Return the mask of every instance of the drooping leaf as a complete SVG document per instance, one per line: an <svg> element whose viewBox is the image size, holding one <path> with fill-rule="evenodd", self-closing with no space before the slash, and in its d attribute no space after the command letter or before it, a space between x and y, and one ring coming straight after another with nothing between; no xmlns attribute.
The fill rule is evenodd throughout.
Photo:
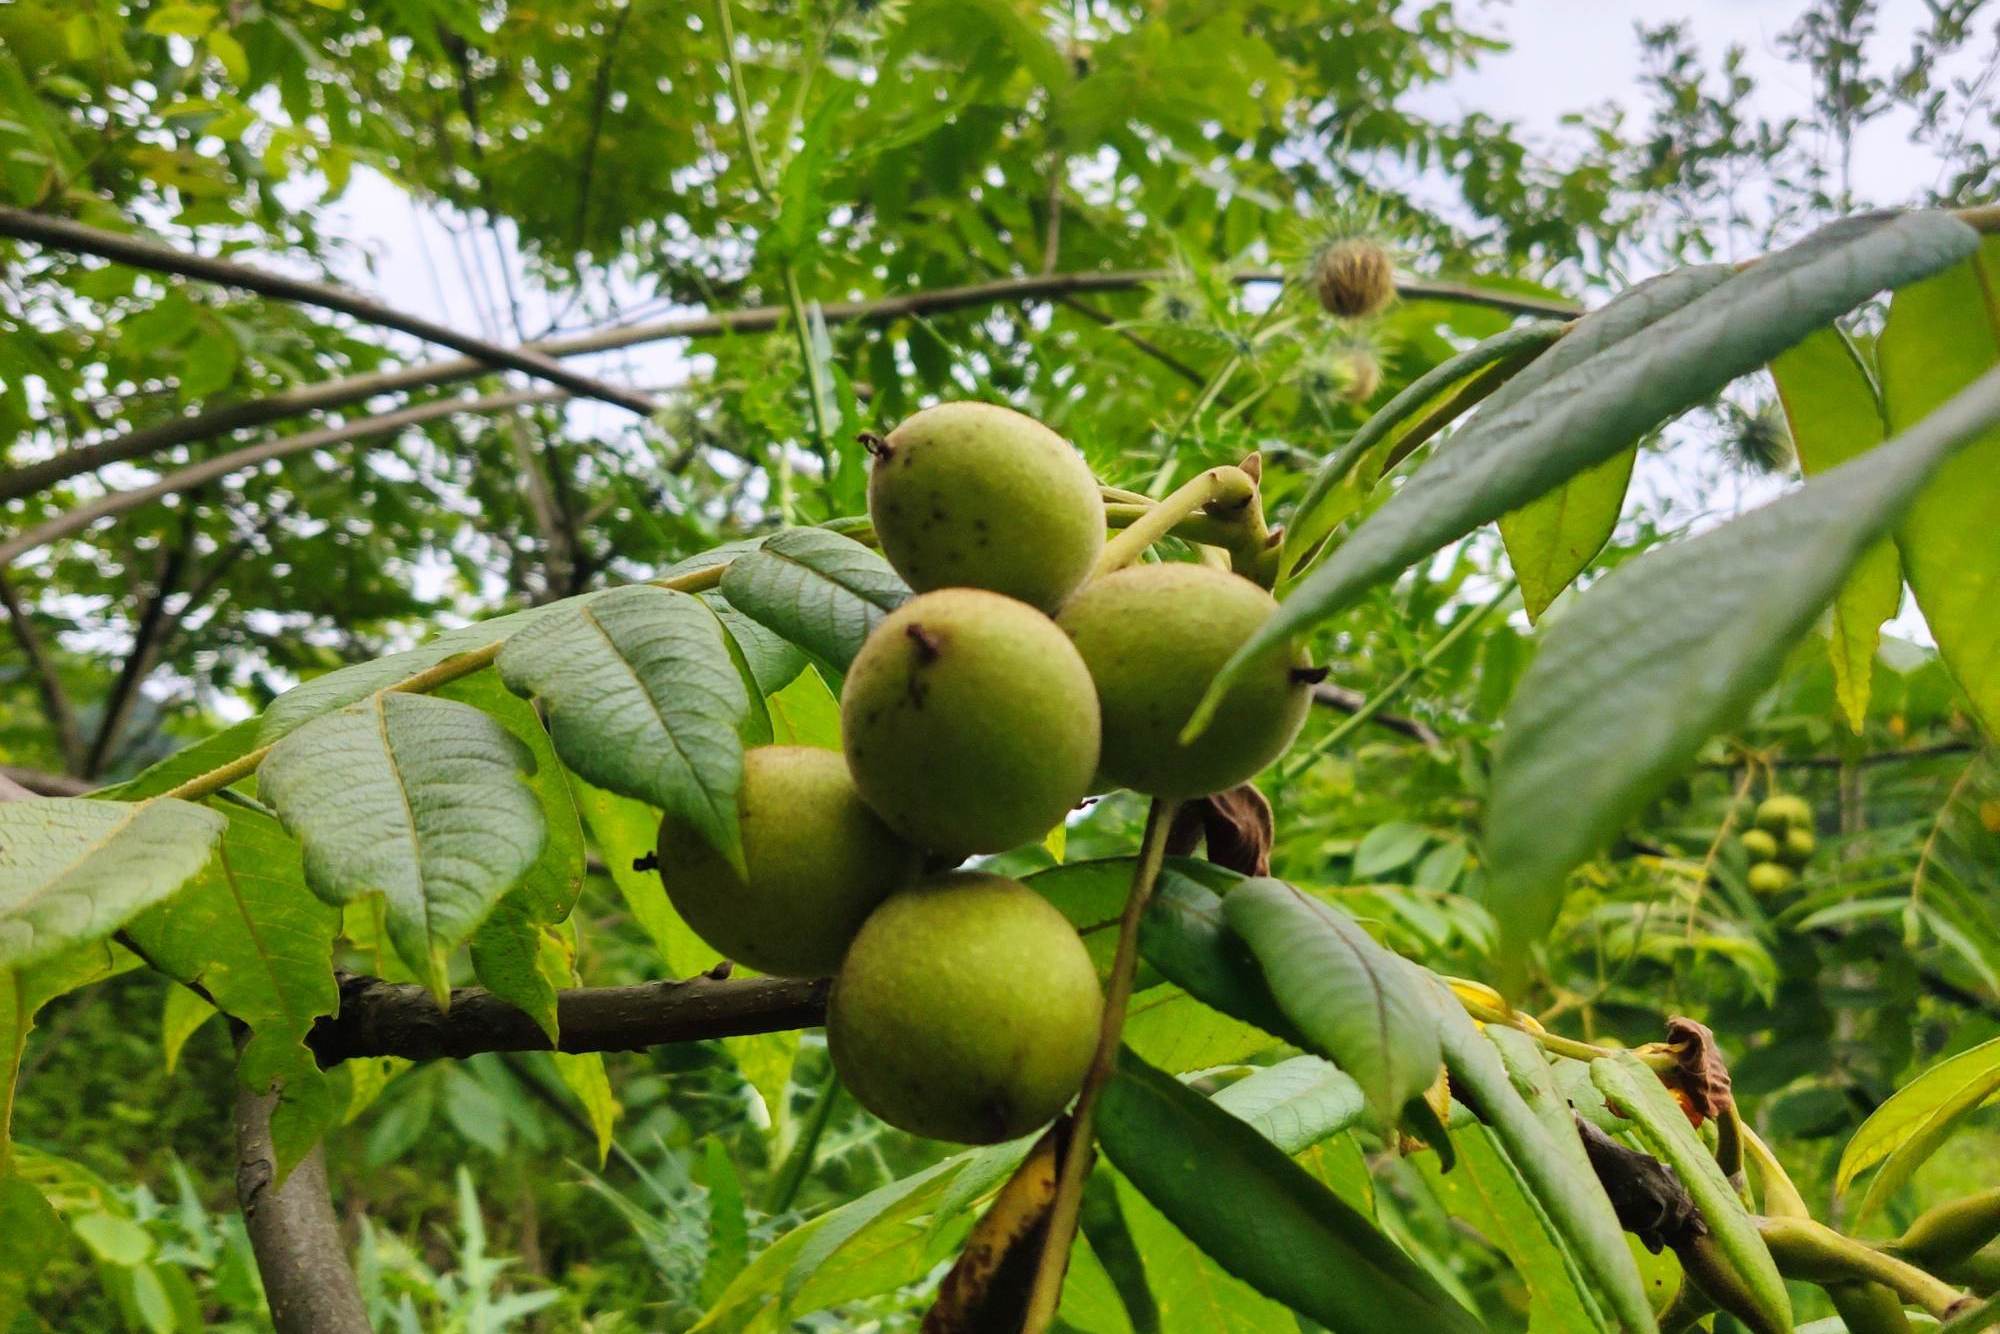
<svg viewBox="0 0 2000 1334"><path fill-rule="evenodd" d="M797 527L775 535L755 551L738 558L723 575L722 592L736 608L843 672L876 624L910 595L908 587L881 556L849 538L822 529Z"/></svg>
<svg viewBox="0 0 2000 1334"><path fill-rule="evenodd" d="M1573 476L1558 487L1499 519L1499 527L1531 621L1535 621L1592 561L1616 529L1638 451L1636 443Z"/></svg>
<svg viewBox="0 0 2000 1334"><path fill-rule="evenodd" d="M751 709L751 697L714 610L695 595L649 586L621 588L542 621L508 641L496 663L510 689L542 699L556 751L573 772L599 787L674 812L691 823L731 864L742 867L742 851L736 799L741 780L742 742L738 729Z"/></svg>
<svg viewBox="0 0 2000 1334"><path fill-rule="evenodd" d="M635 920L655 946L673 977L686 977L705 970L720 961L720 954L701 940L671 906L656 871L636 869L635 862L656 854L659 814L638 801L611 793L580 780L572 784L577 805L603 858L614 885Z"/></svg>
<svg viewBox="0 0 2000 1334"><path fill-rule="evenodd" d="M1771 362L1771 370L1804 475L1814 477L1880 444L1886 434L1881 402L1868 372L1840 329L1829 327L1818 330ZM1854 732L1862 731L1870 694L1873 665L1882 623L1895 613L1902 597L1902 567L1893 543L1883 538L1862 554L1835 600L1828 646L1838 698Z"/></svg>
<svg viewBox="0 0 2000 1334"><path fill-rule="evenodd" d="M2000 512L2000 426L1995 426L1943 467L1917 498L1896 535L1905 571L1943 660L1966 693L1989 736L2000 736L2000 619L1993 610L2000 597L2000 544L1994 540L1994 515ZM1889 430L1902 433L2000 363L2000 238L1989 236L1966 262L1897 293L1877 348Z"/></svg>
<svg viewBox="0 0 2000 1334"><path fill-rule="evenodd" d="M1395 575L1436 548L1534 499L1635 441L1673 415L1695 405L1873 294L1933 274L1965 257L1977 243L1977 233L1946 213L1862 215L1829 224L1803 241L1688 299L1683 275L1666 275L1630 308L1644 328L1482 412L1296 589L1221 672L1187 730L1197 733L1237 674L1269 650L1349 606L1364 590Z"/></svg>
<svg viewBox="0 0 2000 1334"><path fill-rule="evenodd" d="M1792 1329L1792 1309L1784 1282L1757 1228L1720 1166L1692 1130L1680 1106L1649 1068L1628 1052L1591 1062L1591 1079L1614 1111L1629 1119L1652 1152L1673 1169L1695 1203L1717 1247L1741 1279L1747 1295L1773 1329Z"/></svg>
<svg viewBox="0 0 2000 1334"><path fill-rule="evenodd" d="M1488 821L1489 895L1504 937L1503 966L1519 970L1522 950L1549 929L1561 903L1565 877L1646 804L1712 733L1733 723L1775 676L1792 643L1803 634L1865 550L1892 525L1915 493L1957 446L2000 417L2000 375L1995 375L1897 440L1818 478L1793 494L1693 539L1650 552L1616 570L1586 592L1550 633L1514 695L1497 753Z"/></svg>
<svg viewBox="0 0 2000 1334"><path fill-rule="evenodd" d="M260 790L302 848L306 881L321 897L336 905L375 893L384 898L388 935L399 956L443 1003L448 999L447 954L472 934L499 900L533 866L546 837L540 805L521 772L531 758L523 744L481 711L449 700L400 693L376 695L317 718L284 738L260 770Z"/></svg>
<svg viewBox="0 0 2000 1334"><path fill-rule="evenodd" d="M1288 1156L1296 1156L1327 1138L1355 1126L1361 1120L1365 1106L1361 1090L1352 1079L1324 1059L1307 1054L1264 1067L1214 1093L1211 1102L1250 1124Z"/></svg>
<svg viewBox="0 0 2000 1334"><path fill-rule="evenodd" d="M1159 1329L1165 1332L1196 1328L1206 1334L1300 1334L1300 1317L1237 1276L1202 1249L1129 1180L1119 1175L1113 1177L1119 1204L1139 1253L1144 1256L1151 1294L1158 1311Z"/></svg>
<svg viewBox="0 0 2000 1334"><path fill-rule="evenodd" d="M807 666L789 684L765 700L771 716L774 744L812 746L827 749L841 749L839 702L815 667Z"/></svg>
<svg viewBox="0 0 2000 1334"><path fill-rule="evenodd" d="M127 928L151 964L179 982L202 986L222 1010L247 1026L250 1033L236 1060L240 1080L257 1091L280 1090L271 1121L276 1166L281 1178L302 1158L339 1113L332 1093L305 1041L315 1020L339 1007L332 958L341 915L307 888L299 847L268 815L233 804L219 808L228 822L215 857L181 893L132 919Z"/></svg>
<svg viewBox="0 0 2000 1334"><path fill-rule="evenodd" d="M1458 1095L1491 1130L1511 1167L1518 1172L1555 1233L1613 1316L1636 1334L1656 1328L1644 1287L1615 1211L1600 1186L1545 1063L1538 1069L1515 1051L1512 1071L1500 1045L1513 1040L1496 1028L1484 1034L1454 999L1440 995L1443 1056Z"/></svg>
<svg viewBox="0 0 2000 1334"><path fill-rule="evenodd" d="M1086 1180L1079 1211L1079 1229L1114 1292L1132 1334L1162 1334L1160 1309L1148 1279L1145 1260L1133 1237L1120 1197L1117 1181L1111 1169L1100 1165ZM1073 1298L1078 1281L1077 1259L1073 1258L1071 1274L1065 1285L1065 1305Z"/></svg>
<svg viewBox="0 0 2000 1334"><path fill-rule="evenodd" d="M1380 945L1344 912L1273 879L1250 879L1230 891L1224 901L1226 921L1258 960L1280 1009L1317 1052L1323 1053L1359 1085L1379 1122L1393 1125L1405 1103L1429 1089L1439 1070L1438 1007L1425 979L1406 962Z"/></svg>
<svg viewBox="0 0 2000 1334"><path fill-rule="evenodd" d="M1992 1039L1930 1067L1879 1105L1856 1131L1841 1154L1835 1182L1835 1193L1844 1193L1862 1173L1879 1163L1882 1167L1854 1216L1858 1222L1886 1201L1970 1114L2000 1090L2000 1039Z"/></svg>
<svg viewBox="0 0 2000 1334"><path fill-rule="evenodd" d="M213 1005L192 990L182 987L167 988L163 1001L161 1020L161 1050L166 1073L174 1073L187 1041L208 1021L219 1013Z"/></svg>
<svg viewBox="0 0 2000 1334"><path fill-rule="evenodd" d="M1265 1294L1332 1328L1356 1331L1476 1331L1480 1324L1440 1289L1434 1278L1254 1128L1127 1051L1099 1104L1099 1141L1112 1163L1189 1238L1232 1273Z"/></svg>
<svg viewBox="0 0 2000 1334"><path fill-rule="evenodd" d="M1045 1132L1005 1183L969 1235L956 1261L940 1282L935 1301L923 1320L926 1334L973 1334L990 1329L1017 1328L1022 1324L1049 1228L1063 1146L1068 1143L1070 1124L1065 1117Z"/></svg>
<svg viewBox="0 0 2000 1334"><path fill-rule="evenodd" d="M1574 1257L1486 1127L1475 1124L1452 1133L1457 1162L1449 1173L1439 1169L1436 1155L1418 1155L1413 1161L1451 1217L1468 1225L1507 1256L1529 1294L1529 1327L1539 1334L1597 1334L1617 1328L1606 1323L1587 1287L1582 1284Z"/></svg>
<svg viewBox="0 0 2000 1334"><path fill-rule="evenodd" d="M1167 979L1210 1007L1296 1045L1304 1045L1303 1038L1279 1005L1253 953L1225 922L1224 899L1198 877L1234 880L1235 876L1204 865L1171 858L1160 874L1153 899L1140 923L1139 945L1142 958Z"/></svg>
<svg viewBox="0 0 2000 1334"><path fill-rule="evenodd" d="M157 798L132 804L80 798L51 798L0 804L0 972L24 967L112 934L136 914L174 894L207 866L222 835L225 820L218 812L178 799Z"/></svg>

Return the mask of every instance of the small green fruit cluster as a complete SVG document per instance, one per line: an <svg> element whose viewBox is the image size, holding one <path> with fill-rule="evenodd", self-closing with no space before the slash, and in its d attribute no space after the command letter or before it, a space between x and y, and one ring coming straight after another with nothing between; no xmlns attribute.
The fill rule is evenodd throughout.
<svg viewBox="0 0 2000 1334"><path fill-rule="evenodd" d="M1808 863L1816 850L1811 808L1795 795L1777 794L1760 803L1755 814L1754 826L1743 833L1740 842L1751 864L1745 880L1751 890L1759 894L1776 894L1790 889L1796 883L1798 870Z"/></svg>

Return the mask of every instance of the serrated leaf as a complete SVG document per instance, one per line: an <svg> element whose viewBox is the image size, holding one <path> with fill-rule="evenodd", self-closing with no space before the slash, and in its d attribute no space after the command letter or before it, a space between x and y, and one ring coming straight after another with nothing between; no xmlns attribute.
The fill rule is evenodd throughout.
<svg viewBox="0 0 2000 1334"><path fill-rule="evenodd" d="M674 813L686 820L740 871L743 857L736 799L741 780L743 744L738 730L751 709L751 697L714 610L695 595L649 586L624 587L542 621L506 642L496 664L508 688L542 700L556 751L573 772L599 787Z"/></svg>
<svg viewBox="0 0 2000 1334"><path fill-rule="evenodd" d="M27 966L111 934L138 913L172 895L204 869L222 835L225 820L219 813L181 800L159 798L130 804L79 798L50 798L0 804L0 972Z"/></svg>
<svg viewBox="0 0 2000 1334"><path fill-rule="evenodd" d="M1699 403L1871 295L1937 272L1963 258L1977 243L1977 233L1946 213L1868 214L1838 221L1687 300L1671 274L1656 282L1657 310L1630 309L1647 315L1642 332L1627 337L1482 412L1296 589L1219 674L1189 730L1205 725L1215 702L1251 661L1349 606L1364 592L1430 552L1542 494L1642 437L1666 419Z"/></svg>
<svg viewBox="0 0 2000 1334"><path fill-rule="evenodd" d="M1743 1281L1746 1292L1774 1329L1792 1329L1792 1310L1784 1282L1754 1222L1719 1165L1695 1135L1683 1110L1648 1067L1627 1052L1591 1062L1591 1079L1613 1110L1630 1120L1646 1145L1674 1171L1689 1193L1720 1250Z"/></svg>
<svg viewBox="0 0 2000 1334"><path fill-rule="evenodd" d="M1439 984L1443 1057L1457 1094L1493 1132L1510 1165L1519 1172L1562 1243L1615 1317L1636 1334L1657 1328L1643 1284L1615 1212L1599 1183L1545 1063L1538 1068L1516 1050L1511 1063L1501 1052L1514 1040L1495 1028L1483 1033Z"/></svg>
<svg viewBox="0 0 2000 1334"><path fill-rule="evenodd" d="M1853 347L1837 328L1820 329L1772 361L1771 370L1804 475L1810 479L1878 446L1886 435L1881 401ZM1859 734L1865 721L1880 627L1899 607L1902 589L1901 564L1892 541L1883 538L1862 554L1834 601L1828 647L1838 699L1853 731Z"/></svg>
<svg viewBox="0 0 2000 1334"><path fill-rule="evenodd" d="M2000 374L1995 374L1903 436L1815 480L1797 492L1698 537L1649 552L1603 578L1552 628L1511 702L1498 748L1488 820L1489 901L1501 926L1503 965L1519 972L1524 948L1549 930L1560 906L1566 876L1636 814L1716 731L1732 724L1776 675L1790 649L1834 594L1859 556L1884 533L1953 449L2000 416Z"/></svg>
<svg viewBox="0 0 2000 1334"><path fill-rule="evenodd" d="M1883 1165L1854 1216L1857 1223L1886 1201L1970 1114L2000 1090L2000 1039L1993 1039L1968 1049L1926 1070L1879 1105L1856 1131L1842 1153L1836 1175L1835 1193L1844 1193L1862 1173L1879 1163Z"/></svg>
<svg viewBox="0 0 2000 1334"><path fill-rule="evenodd" d="M1432 1086L1439 1068L1438 1007L1426 981L1409 964L1377 943L1347 914L1278 880L1246 879L1223 899L1227 923L1254 954L1281 1010L1314 1049L1330 1058L1361 1087L1378 1122L1393 1126L1403 1105Z"/></svg>
<svg viewBox="0 0 2000 1334"><path fill-rule="evenodd" d="M2000 512L2000 428L1994 428L1944 466L1914 502L1897 535L1905 572L1946 666L1965 691L1989 736L2000 736L2000 617L1993 613L2000 596L2000 544L1994 541L1994 515ZM1903 432L2000 363L2000 238L1988 236L1967 262L1896 294L1877 348L1889 429Z"/></svg>
<svg viewBox="0 0 2000 1334"><path fill-rule="evenodd" d="M1581 1284L1566 1245L1485 1126L1474 1124L1451 1134L1457 1163L1449 1173L1440 1170L1436 1155L1418 1155L1411 1159L1448 1214L1472 1229L1506 1255L1529 1294L1528 1325L1537 1334L1589 1334L1610 1331L1587 1288Z"/></svg>
<svg viewBox="0 0 2000 1334"><path fill-rule="evenodd" d="M1434 1279L1358 1214L1250 1125L1126 1051L1099 1104L1099 1143L1114 1165L1197 1246L1256 1290L1332 1328L1355 1332L1477 1331L1480 1323L1441 1290Z"/></svg>
<svg viewBox="0 0 2000 1334"><path fill-rule="evenodd" d="M843 672L877 623L910 596L909 588L881 556L851 539L818 528L795 528L776 534L755 551L739 556L722 576L721 591L733 606Z"/></svg>
<svg viewBox="0 0 2000 1334"><path fill-rule="evenodd" d="M1638 452L1636 443L1568 479L1557 488L1499 519L1499 528L1523 596L1524 607L1531 622L1536 621L1599 553L1615 531Z"/></svg>
<svg viewBox="0 0 2000 1334"><path fill-rule="evenodd" d="M277 1087L281 1096L272 1116L274 1154L281 1179L316 1142L337 1112L330 1089L305 1041L316 1019L339 1008L332 961L340 914L307 889L299 848L271 817L236 805L220 808L229 821L215 857L198 878L170 900L136 917L127 928L151 964L179 982L202 986L223 1011L248 1026L251 1035L236 1058L238 1073L245 1086L261 1092Z"/></svg>
<svg viewBox="0 0 2000 1334"><path fill-rule="evenodd" d="M446 956L469 938L497 902L533 865L546 837L539 803L521 772L531 757L521 742L481 711L449 700L389 692L323 715L290 734L273 750L260 769L260 790L302 849L306 882L326 901L339 905L372 893L383 896L389 938L399 956L444 1004L449 998Z"/></svg>

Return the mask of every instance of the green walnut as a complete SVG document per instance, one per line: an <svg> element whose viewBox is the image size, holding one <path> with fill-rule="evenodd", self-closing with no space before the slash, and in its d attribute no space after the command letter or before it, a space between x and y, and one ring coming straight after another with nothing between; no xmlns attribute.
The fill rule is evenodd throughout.
<svg viewBox="0 0 2000 1334"><path fill-rule="evenodd" d="M1032 418L999 405L957 401L922 410L870 446L876 457L869 483L869 515L884 555L915 591L923 592L948 587L977 587L1000 593L1051 611L1086 579L1105 543L1106 520L1098 484L1082 457L1062 436Z"/></svg>
<svg viewBox="0 0 2000 1334"><path fill-rule="evenodd" d="M1244 783L1285 751L1303 724L1310 705L1311 673L1302 655L1281 644L1262 656L1231 686L1210 726L1189 745L1178 736L1224 663L1277 609L1269 593L1239 575L1188 563L1164 563L1130 567L1092 581L1062 609L1057 623L1070 636L1094 680L1103 720L1100 774L1111 783L1153 796L1176 799L1209 795Z"/></svg>
<svg viewBox="0 0 2000 1334"><path fill-rule="evenodd" d="M1744 831L1740 841L1743 849L1751 862L1769 862L1777 859L1780 851L1779 844L1776 837L1768 831L1756 828Z"/></svg>
<svg viewBox="0 0 2000 1334"><path fill-rule="evenodd" d="M1749 868L1746 878L1746 884L1751 891L1759 895L1770 895L1786 892L1796 884L1796 874L1788 867L1775 862L1759 862Z"/></svg>
<svg viewBox="0 0 2000 1334"><path fill-rule="evenodd" d="M1050 902L1013 879L982 873L956 873L929 880L884 901L856 936L832 987L826 1035L835 1069L857 1100L882 1120L919 1136L965 1143L994 1143L1021 1136L1055 1117L1078 1091L1092 1060L1103 1006L1096 972L1079 934Z"/></svg>
<svg viewBox="0 0 2000 1334"><path fill-rule="evenodd" d="M1809 829L1795 826L1787 830L1776 858L1788 867L1799 868L1805 866L1812 858L1816 850L1816 838Z"/></svg>
<svg viewBox="0 0 2000 1334"><path fill-rule="evenodd" d="M809 747L771 746L747 750L737 803L748 876L742 876L687 822L672 814L661 822L657 864L672 905L703 940L727 958L766 973L804 977L829 976L870 912L889 894L913 882L920 868L920 853L894 835L860 798L840 752Z"/></svg>
<svg viewBox="0 0 2000 1334"><path fill-rule="evenodd" d="M1069 639L1045 615L1025 603L983 589L953 588L919 595L882 620L850 667L841 699L844 745L849 766L863 798L901 836L925 848L954 855L1000 851L1040 839L1065 818L1089 790L1099 751L1099 707L1090 675Z"/></svg>
<svg viewBox="0 0 2000 1334"><path fill-rule="evenodd" d="M1755 817L1757 827L1775 835L1783 835L1791 826L1810 828L1813 818L1810 806L1801 798L1788 794L1777 794L1769 797L1759 804Z"/></svg>

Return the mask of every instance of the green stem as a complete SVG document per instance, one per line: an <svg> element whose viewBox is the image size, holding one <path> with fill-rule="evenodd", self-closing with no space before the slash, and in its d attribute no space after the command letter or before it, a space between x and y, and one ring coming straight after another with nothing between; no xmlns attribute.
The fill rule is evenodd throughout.
<svg viewBox="0 0 2000 1334"><path fill-rule="evenodd" d="M1248 473L1237 467L1226 465L1206 470L1146 511L1133 517L1128 527L1104 547L1091 578L1101 577L1137 560L1148 547L1174 530L1177 525L1201 511L1220 521L1243 520L1236 524L1247 541L1252 524L1248 521L1255 506L1257 486ZM1229 543L1234 558L1239 543Z"/></svg>
<svg viewBox="0 0 2000 1334"><path fill-rule="evenodd" d="M2000 1234L2000 1188L1993 1188L1934 1207L1918 1217L1890 1248L1894 1253L1934 1269L1956 1265L1979 1251Z"/></svg>
<svg viewBox="0 0 2000 1334"><path fill-rule="evenodd" d="M842 1088L837 1074L829 1071L827 1082L820 1091L796 1142L784 1162L773 1184L766 1211L774 1216L789 1210L812 1167L818 1146L840 1099Z"/></svg>
<svg viewBox="0 0 2000 1334"><path fill-rule="evenodd" d="M1294 780L1368 722L1490 614L1513 595L1516 585L1510 578L1491 600L1470 612L1431 644L1417 660L1407 666L1394 678L1281 773L1283 781Z"/></svg>
<svg viewBox="0 0 2000 1334"><path fill-rule="evenodd" d="M506 641L500 640L453 656L371 693L373 697L394 693L426 694L444 684L472 675L494 663ZM278 743L258 747L228 763L198 775L163 793L163 797L194 801L213 795L254 773ZM716 587L730 562L722 562L683 574L649 582L654 586L685 592L696 592Z"/></svg>
<svg viewBox="0 0 2000 1334"><path fill-rule="evenodd" d="M1139 924L1152 897L1162 866L1177 803L1156 798L1151 804L1121 922L1095 1053L1076 1103L1069 1142L1061 1164L1043 1246L1028 1299L1021 1334L1045 1334L1054 1319L1080 1214L1082 1193L1092 1156L1095 1104L1114 1072L1136 971Z"/></svg>
<svg viewBox="0 0 2000 1334"><path fill-rule="evenodd" d="M1892 1290L1875 1283L1828 1283L1823 1288L1850 1334L1906 1334L1911 1328L1900 1299Z"/></svg>
<svg viewBox="0 0 2000 1334"><path fill-rule="evenodd" d="M1863 1281L1881 1284L1896 1293L1904 1302L1917 1305L1941 1320L1951 1317L1968 1300L1965 1293L1913 1265L1872 1248L1809 1218L1757 1218L1757 1228L1781 1271L1785 1276L1822 1284Z"/></svg>
<svg viewBox="0 0 2000 1334"><path fill-rule="evenodd" d="M1738 1117L1738 1126L1744 1151L1758 1178L1760 1208L1764 1214L1777 1217L1810 1217L1810 1211L1796 1187L1773 1152L1749 1124Z"/></svg>
<svg viewBox="0 0 2000 1334"><path fill-rule="evenodd" d="M19 969L0 974L0 987L11 993L10 1002L4 1012L12 1014L12 1032L6 1035L8 1045L0 1061L0 1177L4 1177L11 1168L13 1156L11 1129L20 1070L29 1028L26 989L22 983Z"/></svg>

